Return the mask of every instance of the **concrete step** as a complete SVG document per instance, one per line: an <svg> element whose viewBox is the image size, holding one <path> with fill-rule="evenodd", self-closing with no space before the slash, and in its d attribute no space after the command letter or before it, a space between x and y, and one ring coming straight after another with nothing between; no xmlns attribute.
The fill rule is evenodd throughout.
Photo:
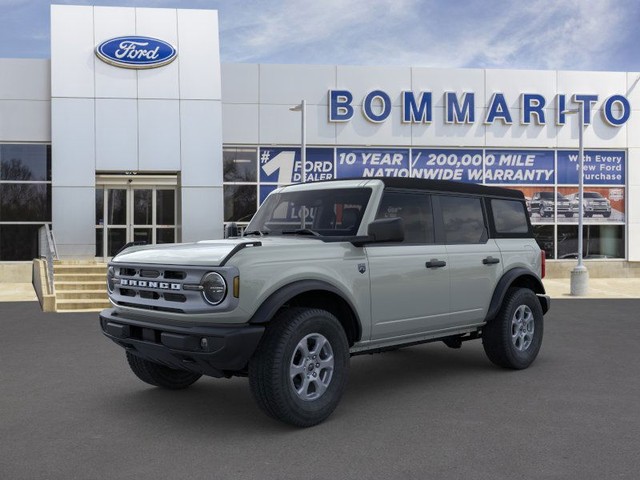
<svg viewBox="0 0 640 480"><path fill-rule="evenodd" d="M106 265L106 263L93 260L80 260L66 259L64 260L54 260L54 265Z"/></svg>
<svg viewBox="0 0 640 480"><path fill-rule="evenodd" d="M106 275L102 280L98 281L77 282L71 281L56 281L55 284L56 292L62 291L75 290L100 290L106 292Z"/></svg>
<svg viewBox="0 0 640 480"><path fill-rule="evenodd" d="M107 271L107 265L68 265L54 265L54 275L63 274L97 274L106 275Z"/></svg>
<svg viewBox="0 0 640 480"><path fill-rule="evenodd" d="M100 312L105 309L103 308L88 308L84 309L58 309L57 308L56 313L96 313Z"/></svg>
<svg viewBox="0 0 640 480"><path fill-rule="evenodd" d="M54 276L54 280L56 284L59 282L78 282L82 283L89 282L106 282L106 273L86 273L82 274L78 273L56 273Z"/></svg>
<svg viewBox="0 0 640 480"><path fill-rule="evenodd" d="M107 300L89 299L84 300L78 299L56 299L56 312L67 311L87 310L85 311L99 310L111 307L111 303Z"/></svg>
<svg viewBox="0 0 640 480"><path fill-rule="evenodd" d="M108 300L106 288L102 290L60 290L56 291L56 298L60 300L63 299L69 299L86 300L91 299L104 300Z"/></svg>

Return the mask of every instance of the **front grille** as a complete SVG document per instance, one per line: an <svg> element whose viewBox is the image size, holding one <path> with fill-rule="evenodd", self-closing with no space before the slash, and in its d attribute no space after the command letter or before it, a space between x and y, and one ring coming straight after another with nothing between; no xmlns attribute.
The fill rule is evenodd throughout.
<svg viewBox="0 0 640 480"><path fill-rule="evenodd" d="M181 303L186 302L186 296L182 294L169 293L165 293L164 295L164 299L168 301Z"/></svg>
<svg viewBox="0 0 640 480"><path fill-rule="evenodd" d="M166 270L164 273L164 278L170 280L181 280L185 279L187 275L185 271Z"/></svg>
<svg viewBox="0 0 640 480"><path fill-rule="evenodd" d="M146 291L142 290L138 292L141 298L157 300L160 298L160 294L154 291Z"/></svg>
<svg viewBox="0 0 640 480"><path fill-rule="evenodd" d="M158 278L160 275L160 271L156 270L152 270L142 269L140 271L140 276L144 278Z"/></svg>
<svg viewBox="0 0 640 480"><path fill-rule="evenodd" d="M190 267L173 266L166 268L155 265L143 265L114 263L115 278L113 291L110 295L111 300L117 305L157 311L177 313L203 313L212 311L212 307L204 301L201 291L194 289L185 289L184 285L199 285L204 275L214 270L224 276L228 286L233 284L233 278L239 274L237 268L232 266L216 267ZM223 303L215 307L215 311L224 311L235 308L239 300L233 297L232 292L228 292Z"/></svg>

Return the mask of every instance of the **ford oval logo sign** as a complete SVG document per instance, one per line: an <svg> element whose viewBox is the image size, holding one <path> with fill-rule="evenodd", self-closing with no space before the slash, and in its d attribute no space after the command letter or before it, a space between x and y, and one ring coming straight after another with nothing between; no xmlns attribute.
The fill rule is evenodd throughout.
<svg viewBox="0 0 640 480"><path fill-rule="evenodd" d="M157 68L168 64L176 58L177 52L173 46L166 42L155 38L139 36L124 36L107 40L97 46L95 50L96 56L106 63L122 68L139 69Z"/></svg>

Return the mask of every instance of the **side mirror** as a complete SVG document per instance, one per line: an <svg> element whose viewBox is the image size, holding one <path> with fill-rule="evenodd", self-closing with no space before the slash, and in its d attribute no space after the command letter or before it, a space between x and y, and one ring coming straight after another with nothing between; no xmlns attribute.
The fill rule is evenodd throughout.
<svg viewBox="0 0 640 480"><path fill-rule="evenodd" d="M368 235L371 239L371 243L392 242L402 242L404 239L404 224L402 218L386 218L375 220L368 225Z"/></svg>
<svg viewBox="0 0 640 480"><path fill-rule="evenodd" d="M238 237L239 235L239 230L237 224L233 222L233 223L228 224L226 230L225 238Z"/></svg>

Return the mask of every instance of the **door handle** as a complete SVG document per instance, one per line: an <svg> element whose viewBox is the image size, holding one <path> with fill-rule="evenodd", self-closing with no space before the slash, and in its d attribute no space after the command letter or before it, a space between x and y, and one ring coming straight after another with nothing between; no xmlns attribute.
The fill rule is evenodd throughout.
<svg viewBox="0 0 640 480"><path fill-rule="evenodd" d="M426 262L426 268L441 268L446 266L446 261L441 261L437 259L431 259L430 261Z"/></svg>
<svg viewBox="0 0 640 480"><path fill-rule="evenodd" d="M491 256L488 256L482 260L482 263L486 265L496 264L500 262L500 260Z"/></svg>

